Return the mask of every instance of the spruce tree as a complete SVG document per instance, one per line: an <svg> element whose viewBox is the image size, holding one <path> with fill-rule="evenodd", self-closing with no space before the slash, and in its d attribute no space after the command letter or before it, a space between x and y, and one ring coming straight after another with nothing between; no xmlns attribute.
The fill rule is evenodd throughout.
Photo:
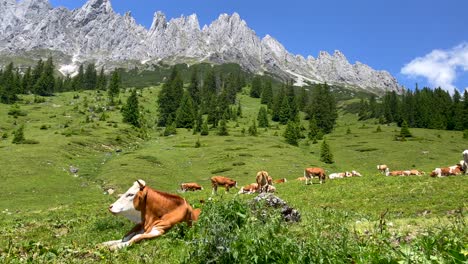
<svg viewBox="0 0 468 264"><path fill-rule="evenodd" d="M14 137L12 141L13 144L21 144L25 142L24 129L24 125L22 125L15 131L14 132Z"/></svg>
<svg viewBox="0 0 468 264"><path fill-rule="evenodd" d="M237 111L237 115L238 117L242 117L242 108L241 103L242 102L238 101Z"/></svg>
<svg viewBox="0 0 468 264"><path fill-rule="evenodd" d="M408 124L405 119L402 123L400 131L400 136L404 138L408 137L412 137L412 135L409 130L408 125Z"/></svg>
<svg viewBox="0 0 468 264"><path fill-rule="evenodd" d="M308 138L312 140L317 139L319 140L320 139L318 136L320 132L320 128L318 127L317 122L314 115L309 120L309 129Z"/></svg>
<svg viewBox="0 0 468 264"><path fill-rule="evenodd" d="M44 66L43 71L40 77L37 81L34 86L34 92L36 95L45 96L49 96L53 95L55 88L55 79L53 74L54 72L54 66L51 56L46 62Z"/></svg>
<svg viewBox="0 0 468 264"><path fill-rule="evenodd" d="M251 85L250 96L253 98L260 98L261 93L262 89L262 81L260 76L255 76L252 81Z"/></svg>
<svg viewBox="0 0 468 264"><path fill-rule="evenodd" d="M28 67L22 79L21 85L22 87L22 93L27 94L30 92L32 92L32 72L31 67Z"/></svg>
<svg viewBox="0 0 468 264"><path fill-rule="evenodd" d="M325 163L329 164L334 163L333 156L333 154L332 154L329 146L325 139L322 143L321 145L320 156L320 160Z"/></svg>
<svg viewBox="0 0 468 264"><path fill-rule="evenodd" d="M83 65L80 65L79 68L78 73L74 78L73 76L72 87L74 91L79 91L84 89L84 70Z"/></svg>
<svg viewBox="0 0 468 264"><path fill-rule="evenodd" d="M108 95L110 100L110 104L113 105L115 104L115 98L119 96L121 83L120 76L118 72L118 71L115 70L112 74L108 88Z"/></svg>
<svg viewBox="0 0 468 264"><path fill-rule="evenodd" d="M279 110L279 118L278 120L280 124L287 124L287 123L290 119L291 114L290 109L289 101L288 97L283 97Z"/></svg>
<svg viewBox="0 0 468 264"><path fill-rule="evenodd" d="M176 126L179 128L193 128L195 122L196 114L192 98L187 90L183 95L180 106L177 110L176 115Z"/></svg>
<svg viewBox="0 0 468 264"><path fill-rule="evenodd" d="M94 63L89 63L91 64L88 64L84 73L83 84L84 89L88 90L92 90L96 89L97 83L97 74Z"/></svg>
<svg viewBox="0 0 468 264"><path fill-rule="evenodd" d="M269 127L269 121L267 112L266 108L262 106L259 111L258 114L257 118L258 124L259 127L264 128Z"/></svg>
<svg viewBox="0 0 468 264"><path fill-rule="evenodd" d="M157 100L159 115L158 126L165 126L170 116L175 117L176 112L180 105L181 100L183 95L183 82L176 67L173 67L169 79L164 83Z"/></svg>
<svg viewBox="0 0 468 264"><path fill-rule="evenodd" d="M99 74L97 78L96 86L96 90L106 90L107 86L107 79L104 72L104 68L102 66Z"/></svg>
<svg viewBox="0 0 468 264"><path fill-rule="evenodd" d="M208 124L207 120L204 120L202 124L201 129L200 135L204 136L209 135L209 131Z"/></svg>
<svg viewBox="0 0 468 264"><path fill-rule="evenodd" d="M269 79L265 81L264 84L261 95L261 102L262 104L266 104L270 108L273 102L273 92L272 83L270 79Z"/></svg>
<svg viewBox="0 0 468 264"><path fill-rule="evenodd" d="M298 146L298 143L300 136L298 132L298 124L295 122L291 120L290 119L287 123L287 125L284 133L284 137L287 143L291 145Z"/></svg>
<svg viewBox="0 0 468 264"><path fill-rule="evenodd" d="M199 73L198 66L196 65L191 67L192 69L190 84L188 88L188 91L190 95L191 96L195 106L199 105L201 101L200 96L200 92Z"/></svg>
<svg viewBox="0 0 468 264"><path fill-rule="evenodd" d="M43 71L44 65L44 64L41 58L37 63L33 70L32 69L32 73L30 86L32 89L41 76Z"/></svg>
<svg viewBox="0 0 468 264"><path fill-rule="evenodd" d="M193 131L193 134L200 133L202 128L203 121L203 117L202 116L201 111L199 111L196 113L196 117L195 124Z"/></svg>
<svg viewBox="0 0 468 264"><path fill-rule="evenodd" d="M15 80L13 65L13 63L9 63L11 64L8 64L2 75L0 89L0 102L3 103L7 104L11 104L17 101L18 99L17 94L18 86L16 81Z"/></svg>
<svg viewBox="0 0 468 264"><path fill-rule="evenodd" d="M220 124L218 130L218 135L221 136L225 136L229 135L228 129L227 127L227 123L225 119L223 118L220 122Z"/></svg>
<svg viewBox="0 0 468 264"><path fill-rule="evenodd" d="M137 93L135 89L133 89L130 96L128 98L125 106L123 106L121 111L123 116L123 122L128 123L134 126L135 127L141 127L140 119L140 115L139 104Z"/></svg>
<svg viewBox="0 0 468 264"><path fill-rule="evenodd" d="M326 134L330 133L333 129L336 122L338 116L337 112L336 101L333 95L330 90L330 87L326 84L320 84L315 86L312 92L312 96L309 104L308 110L308 114L310 117L315 116L317 124L321 131Z"/></svg>
<svg viewBox="0 0 468 264"><path fill-rule="evenodd" d="M257 126L255 120L254 121L253 119L252 124L248 129L248 134L251 136L256 136L258 135Z"/></svg>

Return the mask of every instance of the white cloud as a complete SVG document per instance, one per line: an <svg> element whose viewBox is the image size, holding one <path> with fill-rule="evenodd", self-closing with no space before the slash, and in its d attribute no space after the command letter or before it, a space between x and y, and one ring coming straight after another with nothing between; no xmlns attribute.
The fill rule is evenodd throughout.
<svg viewBox="0 0 468 264"><path fill-rule="evenodd" d="M454 82L457 77L457 69L460 74L460 70L464 73L468 73L468 42L465 42L448 50L434 50L423 57L417 57L407 64L401 69L401 73L408 76L413 77L421 76L426 78L431 86L436 87L440 87L453 93L456 88Z"/></svg>

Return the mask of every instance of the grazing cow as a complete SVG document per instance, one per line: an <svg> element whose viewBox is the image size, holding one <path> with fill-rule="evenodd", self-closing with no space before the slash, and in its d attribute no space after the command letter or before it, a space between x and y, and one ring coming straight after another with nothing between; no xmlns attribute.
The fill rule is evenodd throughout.
<svg viewBox="0 0 468 264"><path fill-rule="evenodd" d="M266 187L272 183L272 179L268 174L268 172L264 171L258 171L256 175L256 182L258 185L258 190L256 190L260 193L266 191Z"/></svg>
<svg viewBox="0 0 468 264"><path fill-rule="evenodd" d="M274 183L278 184L282 183L286 183L287 181L287 179L285 178L280 179L274 180Z"/></svg>
<svg viewBox="0 0 468 264"><path fill-rule="evenodd" d="M336 179L340 178L351 177L352 175L353 174L347 171L345 172L337 173L333 173L328 176L330 180L331 179Z"/></svg>
<svg viewBox="0 0 468 264"><path fill-rule="evenodd" d="M321 185L324 180L325 182L326 177L325 170L321 168L315 167L313 168L306 168L304 171L304 176L306 179L306 183L304 184L308 185L309 179L312 183L312 178L314 177L318 177L320 181L320 183Z"/></svg>
<svg viewBox="0 0 468 264"><path fill-rule="evenodd" d="M190 191L203 190L203 187L196 183L182 183L180 186L180 188L183 192Z"/></svg>
<svg viewBox="0 0 468 264"><path fill-rule="evenodd" d="M387 171L385 170L388 169L388 166L384 164L380 165L377 165L377 169L383 174Z"/></svg>
<svg viewBox="0 0 468 264"><path fill-rule="evenodd" d="M251 194L257 192L258 188L258 184L257 183L253 183L248 185L247 185L243 187L242 187L238 193L239 194Z"/></svg>
<svg viewBox="0 0 468 264"><path fill-rule="evenodd" d="M305 181L308 179L305 177L299 177L295 180L301 181Z"/></svg>
<svg viewBox="0 0 468 264"><path fill-rule="evenodd" d="M231 187L237 188L237 182L227 177L221 176L213 176L212 178L211 176L212 190L212 194L217 194L217 190L218 186L223 186L225 187L225 191L228 192Z"/></svg>
<svg viewBox="0 0 468 264"><path fill-rule="evenodd" d="M155 190L147 186L143 180L137 180L130 189L108 208L110 212L117 215L123 215L132 221L137 223L122 239L105 242L101 244L114 250L129 246L144 239L149 239L160 236L170 229L176 224L182 222L186 222L189 226L198 219L200 213L200 209L194 209L189 205L185 199L179 196ZM136 214L139 214L139 219L136 218Z"/></svg>

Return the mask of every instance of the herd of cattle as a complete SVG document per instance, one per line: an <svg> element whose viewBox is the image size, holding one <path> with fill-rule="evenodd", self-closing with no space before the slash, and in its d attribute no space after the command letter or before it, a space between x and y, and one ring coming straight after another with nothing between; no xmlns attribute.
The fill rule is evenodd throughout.
<svg viewBox="0 0 468 264"><path fill-rule="evenodd" d="M201 212L199 208L194 209L185 199L180 196L155 190L147 186L143 180L137 180L120 198L109 207L109 211L115 215L122 215L137 224L121 239L105 242L100 244L112 250L120 249L142 240L156 237L162 235L176 224L181 222L185 222L190 226L193 222L197 220ZM275 180L265 171L259 171L256 176L256 182L240 188L239 194L264 193L275 192L276 190L272 183L284 183L288 181L284 178ZM324 168L306 168L304 171L304 176L296 179L298 180L305 181L306 185L310 183L315 176L322 184L326 178L333 179L357 176L362 176L359 172L355 171L338 173L332 173L327 177ZM430 176L435 177L441 177L453 175L468 174L468 149L463 152L463 159L458 164L449 167L437 168L431 172ZM237 181L223 176L211 176L212 194L216 194L218 187L224 187L227 193L232 188L237 188ZM376 168L387 176L423 175L424 172L417 170L390 171L387 165L378 165ZM196 183L183 183L180 187L182 191L190 191L203 190L203 187Z"/></svg>

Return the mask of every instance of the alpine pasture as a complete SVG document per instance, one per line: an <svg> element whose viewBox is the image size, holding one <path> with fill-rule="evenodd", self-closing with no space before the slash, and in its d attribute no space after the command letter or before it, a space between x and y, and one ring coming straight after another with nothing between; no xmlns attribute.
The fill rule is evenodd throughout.
<svg viewBox="0 0 468 264"><path fill-rule="evenodd" d="M258 128L258 136L248 136L247 130L260 108L260 100L251 98L245 90L238 97L242 106L242 117L236 122L228 122L228 136L217 136L217 129L211 129L208 136L195 135L188 129L178 129L176 135L164 137L161 130L154 127L157 111L155 103L160 86L139 89L139 99L147 124L143 130L137 130L122 122L122 116L118 108L103 110L107 95L92 91L59 93L40 102L34 102L34 96L23 96L18 105L25 114L15 117L8 114L12 106L0 103L0 180L2 188L0 195L0 263L32 262L37 263L88 263L98 261L112 263L349 263L462 263L468 259L468 230L466 226L468 179L465 175L431 179L428 174L436 167L455 165L462 157L462 151L468 148L468 141L463 139L461 132L411 128L413 137L405 141L395 141L394 136L401 128L381 125L381 132L377 132L376 120L358 121L356 116L341 111L334 131L325 137L334 156L334 164L326 164L319 161L320 143L314 144L306 139L301 140L298 147L286 144L283 135L285 126L272 123L268 129ZM181 224L161 237L114 252L96 245L122 236L133 227L129 220L111 215L106 208L137 179L144 179L151 188L181 195L194 207L203 209L199 221L192 229ZM210 176L221 175L237 180L239 187L255 182L255 174L264 169L275 179L286 178L286 183L276 185L277 195L301 213L302 219L300 223L286 223L267 209L253 209L250 200L257 195L237 195L238 188L226 193L220 187L216 196L211 195ZM310 186L294 179L302 176L306 167L323 167L327 174L355 170L364 176L329 180L321 185L315 178ZM418 169L427 172L424 176L386 177L377 170L376 164L387 164L391 170ZM24 138L34 140L36 144L12 144L13 133L20 125L24 125ZM197 182L205 188L201 191L181 193L177 191L182 182ZM131 93L127 91L119 96L123 103ZM70 167L79 169L76 173L71 172Z"/></svg>

